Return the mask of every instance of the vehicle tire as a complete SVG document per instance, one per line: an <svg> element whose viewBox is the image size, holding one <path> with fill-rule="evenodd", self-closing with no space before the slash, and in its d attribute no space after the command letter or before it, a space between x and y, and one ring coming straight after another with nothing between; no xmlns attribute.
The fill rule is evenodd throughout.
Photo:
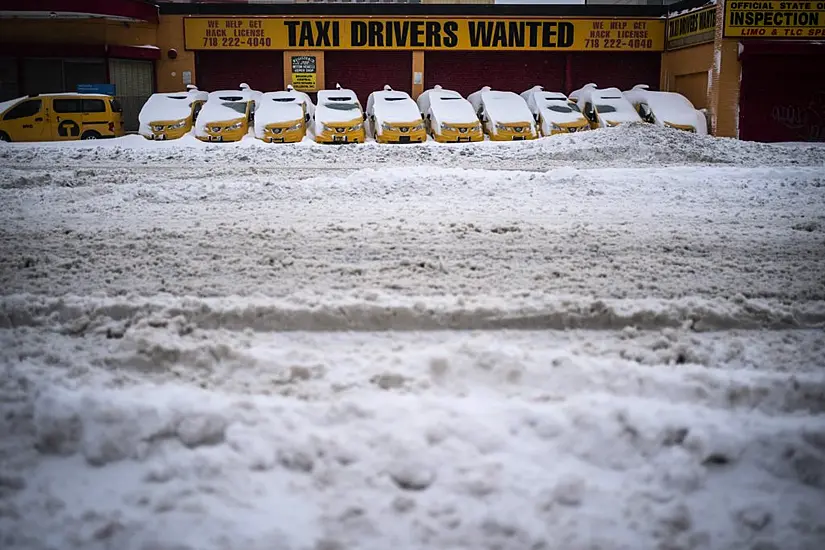
<svg viewBox="0 0 825 550"><path fill-rule="evenodd" d="M94 140L102 138L101 137L101 133L100 135L97 131L90 130L85 132L81 135L81 140Z"/></svg>
<svg viewBox="0 0 825 550"><path fill-rule="evenodd" d="M4 132L0 131L0 141L7 142L11 142L11 140L9 136Z"/></svg>

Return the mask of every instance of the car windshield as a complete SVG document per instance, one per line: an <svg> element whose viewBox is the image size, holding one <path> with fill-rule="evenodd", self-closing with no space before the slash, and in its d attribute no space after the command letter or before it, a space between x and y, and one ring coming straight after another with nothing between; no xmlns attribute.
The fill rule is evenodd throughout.
<svg viewBox="0 0 825 550"><path fill-rule="evenodd" d="M604 113L617 112L617 110L613 105L607 104L596 104L596 108L600 113Z"/></svg>
<svg viewBox="0 0 825 550"><path fill-rule="evenodd" d="M176 100L184 100L188 99L188 96L165 96L166 98Z"/></svg>
<svg viewBox="0 0 825 550"><path fill-rule="evenodd" d="M288 103L297 101L297 98L293 98L289 97L291 98L271 98L273 102L284 103Z"/></svg>
<svg viewBox="0 0 825 550"><path fill-rule="evenodd" d="M462 98L457 97L441 97L440 100L445 101L458 100Z"/></svg>
<svg viewBox="0 0 825 550"><path fill-rule="evenodd" d="M385 101L402 101L407 98L399 97L388 97L383 99L385 99Z"/></svg>
<svg viewBox="0 0 825 550"><path fill-rule="evenodd" d="M334 99L331 101L324 102L324 106L330 109L343 111L358 110L358 104L348 98L346 100Z"/></svg>
<svg viewBox="0 0 825 550"><path fill-rule="evenodd" d="M241 101L244 99L243 96L222 96L219 98L223 101Z"/></svg>
<svg viewBox="0 0 825 550"><path fill-rule="evenodd" d="M579 108L576 104L564 102L565 101L555 99L551 101L549 99L546 104L547 108L551 111L561 113L580 112Z"/></svg>
<svg viewBox="0 0 825 550"><path fill-rule="evenodd" d="M230 108L236 111L241 114L245 114L246 110L246 103L229 102L225 102L221 104L226 107Z"/></svg>

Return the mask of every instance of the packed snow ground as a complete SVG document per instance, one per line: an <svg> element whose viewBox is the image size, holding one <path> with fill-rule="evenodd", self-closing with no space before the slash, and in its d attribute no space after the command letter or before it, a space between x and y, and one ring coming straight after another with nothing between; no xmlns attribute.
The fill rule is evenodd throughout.
<svg viewBox="0 0 825 550"><path fill-rule="evenodd" d="M821 550L825 545L825 186L825 147L810 145L761 145L638 126L511 144L326 147L309 144L270 146L250 140L220 147L191 141L152 143L132 137L93 143L0 145L0 548L17 550L446 549L676 549Z"/></svg>

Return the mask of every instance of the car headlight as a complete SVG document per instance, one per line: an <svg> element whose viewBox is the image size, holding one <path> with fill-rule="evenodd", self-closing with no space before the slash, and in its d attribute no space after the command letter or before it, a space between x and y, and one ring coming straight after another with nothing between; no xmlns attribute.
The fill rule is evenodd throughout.
<svg viewBox="0 0 825 550"><path fill-rule="evenodd" d="M164 128L164 126L162 125L151 125L152 130L155 131L162 131Z"/></svg>
<svg viewBox="0 0 825 550"><path fill-rule="evenodd" d="M243 125L243 121L240 121L228 127L227 130L235 130L240 129Z"/></svg>
<svg viewBox="0 0 825 550"><path fill-rule="evenodd" d="M334 131L333 127L331 127L325 124L322 124L323 130L323 131L328 132L334 132Z"/></svg>
<svg viewBox="0 0 825 550"><path fill-rule="evenodd" d="M556 124L551 122L550 125L551 130L554 131L561 131L562 129L563 128Z"/></svg>
<svg viewBox="0 0 825 550"><path fill-rule="evenodd" d="M286 128L285 127L285 131L293 131L298 130L302 127L302 123L299 122L299 123L294 124Z"/></svg>
<svg viewBox="0 0 825 550"><path fill-rule="evenodd" d="M382 129L386 131L391 131L394 129L391 125L386 123L382 123Z"/></svg>
<svg viewBox="0 0 825 550"><path fill-rule="evenodd" d="M186 120L188 119L184 119L178 121L173 124L169 125L169 129L173 130L182 128L186 126L188 121Z"/></svg>
<svg viewBox="0 0 825 550"><path fill-rule="evenodd" d="M498 123L496 123L495 126L498 131L507 131L508 129L508 127L506 125Z"/></svg>
<svg viewBox="0 0 825 550"><path fill-rule="evenodd" d="M363 122L354 125L350 128L352 132L353 131L360 131L363 127L364 126Z"/></svg>
<svg viewBox="0 0 825 550"><path fill-rule="evenodd" d="M423 121L413 127L413 131L419 131L423 130L425 126L424 125Z"/></svg>

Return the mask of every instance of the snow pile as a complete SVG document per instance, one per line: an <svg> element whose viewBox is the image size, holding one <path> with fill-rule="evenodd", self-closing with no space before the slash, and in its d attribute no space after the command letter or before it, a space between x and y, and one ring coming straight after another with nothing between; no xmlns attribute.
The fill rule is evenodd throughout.
<svg viewBox="0 0 825 550"><path fill-rule="evenodd" d="M695 135L688 132L639 123L575 134L564 134L523 143L482 142L478 143L440 144L431 141L424 145L388 151L392 146L372 142L352 147L328 147L309 141L290 147L288 155L273 155L271 146L249 136L240 142L217 145L201 142L190 136L168 142L153 142L134 135L93 143L86 141L55 143L0 143L0 160L7 169L19 166L78 166L93 169L103 163L114 163L126 168L173 164L177 170L199 166L219 167L231 165L249 168L307 167L318 171L386 165L416 165L506 168L513 169L545 169L555 166L568 166L572 163L593 167L727 164L741 166L802 166L825 165L825 147L819 144L767 144ZM320 123L328 113L336 113L335 122L354 121L362 117L355 104L348 112L319 108L317 118Z"/></svg>

